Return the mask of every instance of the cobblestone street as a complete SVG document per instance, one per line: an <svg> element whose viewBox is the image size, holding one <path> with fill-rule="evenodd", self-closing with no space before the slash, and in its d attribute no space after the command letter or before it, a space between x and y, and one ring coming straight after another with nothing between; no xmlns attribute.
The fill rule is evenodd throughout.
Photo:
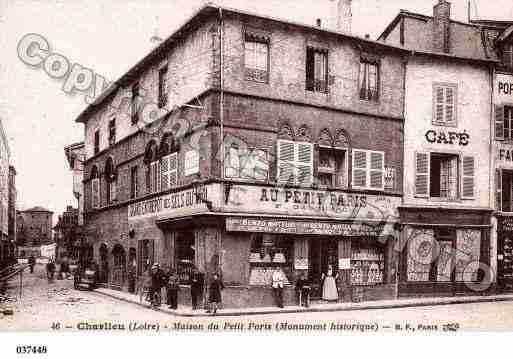
<svg viewBox="0 0 513 359"><path fill-rule="evenodd" d="M311 313L301 313L223 317L222 313L215 317L189 318L179 317L137 305L117 300L94 292L73 290L73 280L56 280L52 283L48 284L42 265L38 265L34 274L24 272L23 298L19 299L19 283L17 278L11 282L6 294L12 299L18 296L15 300L2 303L0 307L13 309L13 315L0 315L0 330L55 330L55 324L61 331L78 330L114 331L118 330L155 331L158 327L158 331L209 329L209 324L216 323L218 328L234 331L248 330L261 332L273 329L287 330L304 329L304 327L296 327L294 324L311 325L314 330L343 331L374 331L375 327L369 330L370 325L378 324L380 332L396 332L399 325L406 332L443 332L444 325L456 323L460 330L510 330L513 326L513 319L509 314L513 309L513 302L501 302L390 309ZM363 325L349 330L347 325Z"/></svg>

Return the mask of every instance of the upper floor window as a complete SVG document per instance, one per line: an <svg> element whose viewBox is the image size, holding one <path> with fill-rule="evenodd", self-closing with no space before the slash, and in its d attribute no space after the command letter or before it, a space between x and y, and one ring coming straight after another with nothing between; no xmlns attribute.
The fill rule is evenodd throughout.
<svg viewBox="0 0 513 359"><path fill-rule="evenodd" d="M506 66L510 68L513 68L513 44L508 44L503 47L502 59L504 66Z"/></svg>
<svg viewBox="0 0 513 359"><path fill-rule="evenodd" d="M167 103L168 98L167 79L168 72L168 68L169 67L165 66L161 68L160 68L158 72L158 107L161 108L165 107Z"/></svg>
<svg viewBox="0 0 513 359"><path fill-rule="evenodd" d="M116 119L114 118L109 121L109 145L113 145L115 143L116 139Z"/></svg>
<svg viewBox="0 0 513 359"><path fill-rule="evenodd" d="M145 163L147 164L146 179L146 188L148 193L153 193L163 191L176 186L178 183L178 149L173 142L170 146L167 139L163 141L159 149L154 141L150 142L145 153Z"/></svg>
<svg viewBox="0 0 513 359"><path fill-rule="evenodd" d="M230 178L257 181L265 181L268 179L269 165L267 151L256 148L250 149L240 144L231 144L225 151L225 177Z"/></svg>
<svg viewBox="0 0 513 359"><path fill-rule="evenodd" d="M382 190L384 189L384 152L376 151L352 149L352 187L355 188L365 189Z"/></svg>
<svg viewBox="0 0 513 359"><path fill-rule="evenodd" d="M328 54L327 50L321 50L308 47L306 54L306 90L310 91L326 93L328 92Z"/></svg>
<svg viewBox="0 0 513 359"><path fill-rule="evenodd" d="M360 99L370 101L378 101L379 97L379 66L376 64L361 60L360 65L360 71L359 75L360 81Z"/></svg>
<svg viewBox="0 0 513 359"><path fill-rule="evenodd" d="M246 80L267 83L269 80L269 45L268 41L246 34L245 38L244 49L245 76Z"/></svg>
<svg viewBox="0 0 513 359"><path fill-rule="evenodd" d="M473 156L462 156L461 158L455 154L435 153L419 152L415 154L415 195L418 197L430 197L444 200L471 199L475 198L475 161Z"/></svg>
<svg viewBox="0 0 513 359"><path fill-rule="evenodd" d="M503 106L495 105L495 135L496 139L501 140L513 140L513 107L507 106Z"/></svg>
<svg viewBox="0 0 513 359"><path fill-rule="evenodd" d="M497 210L505 212L513 212L513 171L507 170L498 169L496 176L496 187L497 195L496 202Z"/></svg>
<svg viewBox="0 0 513 359"><path fill-rule="evenodd" d="M117 190L117 181L116 170L113 161L112 157L108 157L105 167L105 180L107 188L106 194L107 198L107 204L112 204L116 200Z"/></svg>
<svg viewBox="0 0 513 359"><path fill-rule="evenodd" d="M278 171L277 176L277 181L282 184L298 185L303 186L310 186L313 181L313 144L305 142L296 142L285 140L278 140L278 162L277 167Z"/></svg>
<svg viewBox="0 0 513 359"><path fill-rule="evenodd" d="M130 176L131 180L130 186L130 197L133 198L137 198L138 194L138 166L135 166L131 168Z"/></svg>
<svg viewBox="0 0 513 359"><path fill-rule="evenodd" d="M432 121L434 125L447 126L456 126L456 122L457 90L457 86L453 84L433 84L433 117Z"/></svg>
<svg viewBox="0 0 513 359"><path fill-rule="evenodd" d="M134 124L138 122L139 112L139 102L140 90L140 86L138 82L136 82L132 87L131 109L131 118L132 124Z"/></svg>
<svg viewBox="0 0 513 359"><path fill-rule="evenodd" d="M93 166L91 172L91 207L94 208L99 208L100 206L100 180L98 170L96 166Z"/></svg>
<svg viewBox="0 0 513 359"><path fill-rule="evenodd" d="M317 174L320 186L333 187L342 188L347 186L347 150L343 149L328 147L319 147L319 161L317 169L318 174Z"/></svg>
<svg viewBox="0 0 513 359"><path fill-rule="evenodd" d="M94 154L96 155L100 150L100 130L98 129L96 129L94 133Z"/></svg>

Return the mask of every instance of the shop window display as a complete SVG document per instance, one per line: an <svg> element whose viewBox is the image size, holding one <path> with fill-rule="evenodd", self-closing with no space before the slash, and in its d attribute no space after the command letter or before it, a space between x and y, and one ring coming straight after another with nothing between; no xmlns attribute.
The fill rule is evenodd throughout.
<svg viewBox="0 0 513 359"><path fill-rule="evenodd" d="M351 283L354 285L371 285L383 283L384 279L385 259L384 248L362 242L362 240L352 242L351 265Z"/></svg>
<svg viewBox="0 0 513 359"><path fill-rule="evenodd" d="M277 268L281 269L286 279L285 284L290 284L292 271L293 257L293 239L285 236L270 235L264 234L254 234L252 241L249 260L250 264L250 274L249 285L271 285L272 281L272 273Z"/></svg>

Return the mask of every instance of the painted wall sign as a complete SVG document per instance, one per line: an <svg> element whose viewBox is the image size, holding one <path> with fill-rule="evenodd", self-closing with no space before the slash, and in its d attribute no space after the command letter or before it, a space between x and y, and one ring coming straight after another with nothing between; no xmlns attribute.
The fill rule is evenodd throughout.
<svg viewBox="0 0 513 359"><path fill-rule="evenodd" d="M309 268L308 258L296 258L294 262L294 269L299 270L308 270Z"/></svg>
<svg viewBox="0 0 513 359"><path fill-rule="evenodd" d="M466 130L463 130L463 132L456 132L450 131L446 132L441 130L428 130L425 134L425 138L427 142L432 143L445 144L449 144L451 145L456 144L462 146L467 146L469 143L470 135L466 133Z"/></svg>
<svg viewBox="0 0 513 359"><path fill-rule="evenodd" d="M500 148L499 151L498 158L500 161L513 162L513 151L512 149L508 149Z"/></svg>
<svg viewBox="0 0 513 359"><path fill-rule="evenodd" d="M185 153L184 166L184 175L187 176L199 173L199 151L195 150L190 150Z"/></svg>
<svg viewBox="0 0 513 359"><path fill-rule="evenodd" d="M399 216L396 208L401 204L401 197L353 193L345 192L341 190L327 191L304 189L291 189L279 187L248 185L232 185L223 205L226 212L241 213L257 213L293 216L309 216L343 220L350 220L354 219L396 221Z"/></svg>
<svg viewBox="0 0 513 359"><path fill-rule="evenodd" d="M215 200L216 194L220 193L219 185L203 185L196 188L190 188L174 193L172 193L128 205L128 220L134 220L154 217L169 218L209 211L205 201Z"/></svg>
<svg viewBox="0 0 513 359"><path fill-rule="evenodd" d="M282 220L272 219L258 219L248 218L228 217L226 220L226 231L247 232L269 233L282 234L298 234L321 235L354 236L381 236L390 233L383 224L349 223L335 223L312 221Z"/></svg>
<svg viewBox="0 0 513 359"><path fill-rule="evenodd" d="M351 262L350 264L351 259L349 258L339 258L338 263L338 269L341 270L347 269L351 269Z"/></svg>
<svg viewBox="0 0 513 359"><path fill-rule="evenodd" d="M513 76L504 74L496 74L494 86L495 101L497 104L504 103L513 103Z"/></svg>

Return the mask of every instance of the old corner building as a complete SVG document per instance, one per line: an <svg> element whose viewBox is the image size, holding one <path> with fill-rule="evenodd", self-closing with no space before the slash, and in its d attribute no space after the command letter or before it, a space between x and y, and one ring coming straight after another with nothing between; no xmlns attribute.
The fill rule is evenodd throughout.
<svg viewBox="0 0 513 359"><path fill-rule="evenodd" d="M77 118L85 124L85 232L101 272L101 280L108 286L125 289L131 272L140 277L152 262L178 270L185 286L193 264L207 274L207 282L212 274L219 271L226 285L222 305L229 307L272 305L271 274L276 267L287 277L285 300L294 303L293 285L299 273L307 272L314 285L313 297L320 297L321 275L332 265L337 274L340 300L392 298L396 296L394 284L396 261L392 248L398 234L395 226L402 193L402 145L404 57L408 52L390 45L322 29L210 6L206 6L191 18L183 27L120 79L121 87L112 91ZM144 102L152 102L165 109L163 116L147 127L141 118L144 110L137 100L144 91ZM128 97L130 105L120 109L114 105ZM187 300L188 291L180 291L181 301Z"/></svg>

